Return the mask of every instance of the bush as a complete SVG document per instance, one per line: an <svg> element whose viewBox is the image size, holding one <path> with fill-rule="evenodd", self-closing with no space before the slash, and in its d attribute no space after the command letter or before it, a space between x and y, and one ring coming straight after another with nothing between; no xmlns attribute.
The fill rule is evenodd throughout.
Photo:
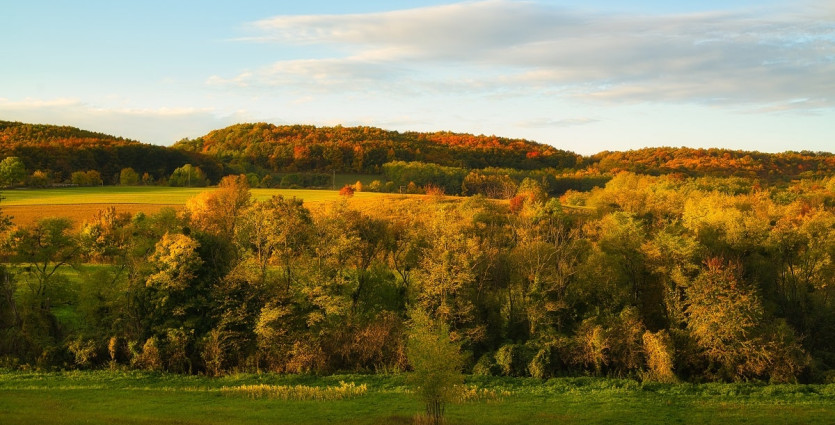
<svg viewBox="0 0 835 425"><path fill-rule="evenodd" d="M559 351L554 345L548 344L538 350L528 365L528 371L532 377L540 379L547 379L555 376L560 364Z"/></svg>
<svg viewBox="0 0 835 425"><path fill-rule="evenodd" d="M495 360L494 353L487 353L482 355L473 367L472 374L475 376L499 376L502 372L501 368L497 365Z"/></svg>
<svg viewBox="0 0 835 425"><path fill-rule="evenodd" d="M207 375L212 376L220 376L223 370L222 367L224 358L225 340L225 335L219 329L212 329L204 339L203 349L201 354L205 365Z"/></svg>
<svg viewBox="0 0 835 425"><path fill-rule="evenodd" d="M68 349L73 355L75 364L79 367L90 367L97 356L97 347L95 341L91 340L85 340L79 337L68 344Z"/></svg>
<svg viewBox="0 0 835 425"><path fill-rule="evenodd" d="M154 371L161 370L163 365L158 342L155 336L147 339L142 348L141 353L134 354L133 361L134 365L141 368Z"/></svg>
<svg viewBox="0 0 835 425"><path fill-rule="evenodd" d="M531 361L533 356L530 350L522 344L506 344L499 348L495 355L496 364L498 365L503 375L510 376L526 376L528 365Z"/></svg>
<svg viewBox="0 0 835 425"><path fill-rule="evenodd" d="M650 381L668 383L676 382L676 377L673 371L674 353L674 348L668 333L662 330L656 333L646 331L643 335L643 347L646 357L648 371L643 376L644 381Z"/></svg>
<svg viewBox="0 0 835 425"><path fill-rule="evenodd" d="M345 185L340 189L339 194L341 196L348 198L352 197L354 195L355 189L349 185Z"/></svg>

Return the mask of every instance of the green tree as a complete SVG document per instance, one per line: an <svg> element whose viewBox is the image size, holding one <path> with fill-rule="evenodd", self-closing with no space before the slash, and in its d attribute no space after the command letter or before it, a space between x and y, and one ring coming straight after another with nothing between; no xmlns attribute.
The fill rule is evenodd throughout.
<svg viewBox="0 0 835 425"><path fill-rule="evenodd" d="M129 168L124 168L120 171L119 178L119 184L123 186L135 186L139 184L139 176L137 172L132 168L128 167Z"/></svg>
<svg viewBox="0 0 835 425"><path fill-rule="evenodd" d="M13 156L14 157L8 157L0 161L0 185L5 186L11 186L20 183L26 176L26 172L25 167L21 159Z"/></svg>
<svg viewBox="0 0 835 425"><path fill-rule="evenodd" d="M239 243L250 252L256 261L260 270L262 278L266 276L268 265L275 261L282 266L284 273L284 279L288 288L294 277L293 270L309 244L312 230L312 221L309 210L303 206L302 200L295 198L288 199L278 195L266 201L257 202L247 209L240 217L242 222L239 238Z"/></svg>
<svg viewBox="0 0 835 425"><path fill-rule="evenodd" d="M70 265L78 258L79 249L77 241L70 233L72 226L71 222L65 218L46 218L38 221L34 226L19 229L11 234L8 242L13 256L13 262L27 264L25 269L31 278L28 282L31 292L40 303L42 308L46 310L50 308L51 293L55 290L53 283L56 279L56 274L62 267Z"/></svg>
<svg viewBox="0 0 835 425"><path fill-rule="evenodd" d="M202 170L198 167L193 166L190 164L186 164L174 170L169 179L169 186L186 187L204 187L208 185L208 180Z"/></svg>
<svg viewBox="0 0 835 425"><path fill-rule="evenodd" d="M420 309L413 309L410 314L411 318L407 346L407 355L409 363L413 370L407 379L418 398L424 403L426 416L435 424L441 423L446 405L455 401L461 389L463 382L463 375L461 371L463 360L458 343L451 341L448 327L442 322L432 320L426 312Z"/></svg>
<svg viewBox="0 0 835 425"><path fill-rule="evenodd" d="M78 245L75 239L69 232L72 226L69 220L62 218L46 218L38 221L35 225L19 229L9 235L7 248L11 253L11 261L23 265L25 279L21 279L23 290L20 297L19 314L15 314L15 320L19 323L22 340L26 341L25 357L39 362L46 367L57 361L58 344L62 336L62 329L52 310L55 306L68 302L71 298L67 279L58 271L77 260Z"/></svg>

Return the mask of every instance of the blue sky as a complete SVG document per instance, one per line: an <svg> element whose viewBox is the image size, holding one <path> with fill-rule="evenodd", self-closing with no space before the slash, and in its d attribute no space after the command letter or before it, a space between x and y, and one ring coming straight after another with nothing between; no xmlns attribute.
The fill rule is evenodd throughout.
<svg viewBox="0 0 835 425"><path fill-rule="evenodd" d="M835 151L835 8L830 1L702 1L698 2L546 1L284 1L41 1L4 3L0 26L0 119L76 126L163 145L238 122L268 121L278 124L368 125L397 130L445 130L531 139L584 154L656 146L721 147L761 151L810 150Z"/></svg>

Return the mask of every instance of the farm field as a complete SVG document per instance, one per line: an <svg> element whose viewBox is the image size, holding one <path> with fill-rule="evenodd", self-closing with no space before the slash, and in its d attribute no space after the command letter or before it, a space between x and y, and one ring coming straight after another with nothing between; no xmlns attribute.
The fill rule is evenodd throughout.
<svg viewBox="0 0 835 425"><path fill-rule="evenodd" d="M148 214L155 213L164 207L181 208L187 200L202 192L214 190L212 187L202 188L162 187L150 186L106 186L102 187L82 187L39 189L19 189L3 191L0 207L5 214L12 216L15 224L22 226L30 224L43 217L67 217L79 225L98 211L112 205L120 212L136 213L141 212ZM339 191L306 189L257 189L251 189L252 197L259 200L268 199L275 195L301 198L309 205L340 200ZM359 200L391 196L395 195L369 192L356 192L353 199Z"/></svg>
<svg viewBox="0 0 835 425"><path fill-rule="evenodd" d="M301 375L234 375L218 378L138 372L91 371L55 373L0 372L0 419L3 424L105 424L118 423L141 424L225 424L248 423L315 424L333 423L366 424L410 423L421 408L408 391L403 375L343 375L320 377ZM835 414L835 385L673 384L642 385L634 381L597 378L559 378L546 381L520 378L470 378L468 384L488 396L448 406L446 417L449 424L563 423L604 424L743 424L829 424ZM367 392L329 401L255 398L223 390L256 383L289 387L339 387L341 381L366 386Z"/></svg>

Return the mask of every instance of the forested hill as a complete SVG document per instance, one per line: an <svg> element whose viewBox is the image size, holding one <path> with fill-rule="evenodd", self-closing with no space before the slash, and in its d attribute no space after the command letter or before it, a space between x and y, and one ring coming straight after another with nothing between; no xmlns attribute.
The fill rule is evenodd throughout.
<svg viewBox="0 0 835 425"><path fill-rule="evenodd" d="M72 172L93 170L99 173L106 184L113 182L123 168L132 168L141 175L147 173L155 180L166 178L177 168L189 163L200 167L213 182L219 180L222 173L222 166L213 159L203 155L163 146L153 145L100 133L83 130L74 127L33 124L4 121L0 121L0 158L17 157L21 159L28 175L38 170L47 174L48 180L57 183L69 181Z"/></svg>
<svg viewBox="0 0 835 425"><path fill-rule="evenodd" d="M115 182L122 168L130 168L156 182L164 181L179 167L189 163L199 167L211 183L216 183L224 175L245 173L261 179L269 175L303 172L384 173L386 163L418 169L422 179L408 173L396 185L409 184L443 186L451 193L461 193L462 180L470 173L473 180L511 175L517 185L525 177L556 179L589 179L594 186L622 170L651 175L680 174L688 176L747 177L772 181L783 181L806 177L827 177L835 175L835 154L820 152L787 152L774 154L749 151L663 147L616 152L606 151L587 157L528 140L444 132L399 132L370 127L318 127L306 125L239 124L216 130L196 139L183 139L169 148L71 127L0 121L0 158L17 157L21 159L29 176L36 171L47 172L49 181L55 183L69 182L73 172L97 171L106 185ZM554 192L579 187L560 185L552 182Z"/></svg>
<svg viewBox="0 0 835 425"><path fill-rule="evenodd" d="M70 147L93 146L102 147L138 144L140 142L106 134L89 131L67 126L60 126L4 121L0 120L0 148L5 152L20 146L35 146L39 147L50 146Z"/></svg>
<svg viewBox="0 0 835 425"><path fill-rule="evenodd" d="M772 180L776 178L819 177L835 175L835 154L823 152L786 152L773 154L760 152L720 149L705 149L661 147L617 152L601 152L587 159L587 163L602 172L611 173L621 171L629 171L641 174L657 175L675 173L696 176L725 176L754 177Z"/></svg>
<svg viewBox="0 0 835 425"><path fill-rule="evenodd" d="M175 148L211 155L224 163L243 170L258 169L275 172L290 171L313 171L334 170L340 172L378 173L384 163L395 161L417 161L447 166L470 168L501 167L528 170L546 168L575 168L582 159L579 155L550 146L526 140L445 132L426 133L389 131L372 127L318 127L306 125L279 126L263 123L240 124L213 131L204 136L191 140L186 139L174 144Z"/></svg>

